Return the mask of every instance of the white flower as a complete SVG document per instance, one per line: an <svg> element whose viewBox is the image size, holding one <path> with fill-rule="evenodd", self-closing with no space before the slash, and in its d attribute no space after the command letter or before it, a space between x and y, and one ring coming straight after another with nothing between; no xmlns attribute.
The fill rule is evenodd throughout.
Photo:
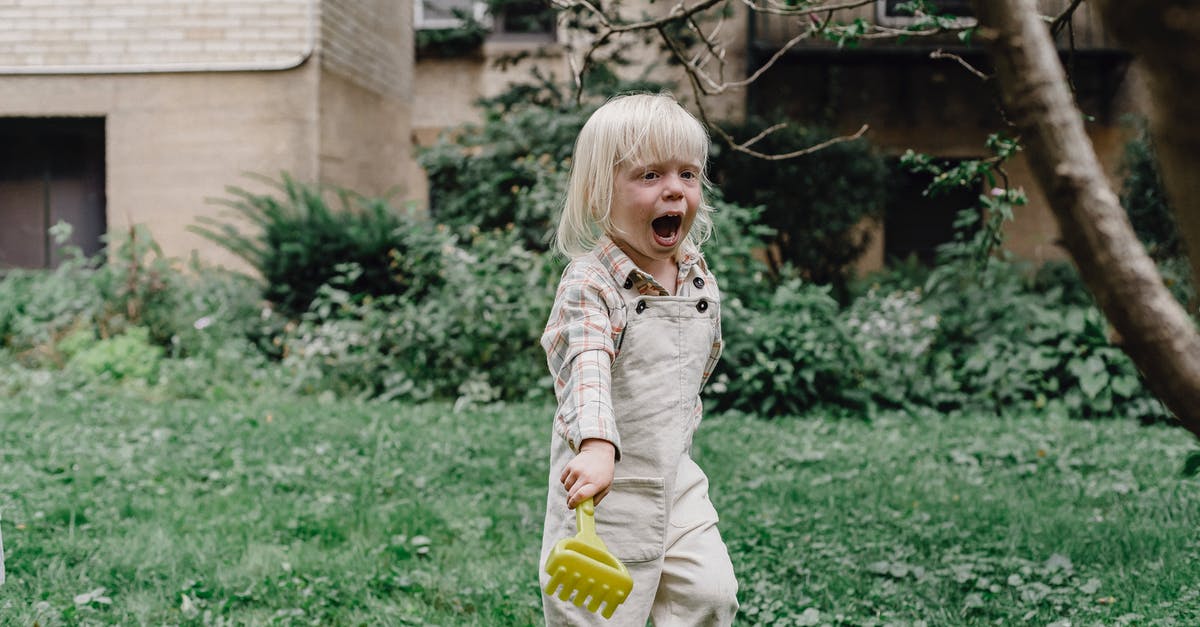
<svg viewBox="0 0 1200 627"><path fill-rule="evenodd" d="M210 316L203 316L195 321L192 326L197 330L203 330L209 326L214 322Z"/></svg>

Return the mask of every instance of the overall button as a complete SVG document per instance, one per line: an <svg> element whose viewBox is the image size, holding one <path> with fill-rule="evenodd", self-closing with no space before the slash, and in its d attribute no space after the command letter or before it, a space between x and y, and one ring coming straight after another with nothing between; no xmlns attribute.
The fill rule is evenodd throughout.
<svg viewBox="0 0 1200 627"><path fill-rule="evenodd" d="M708 304L706 300L701 299L696 306L697 310L702 313L708 309Z"/></svg>
<svg viewBox="0 0 1200 627"><path fill-rule="evenodd" d="M645 302L646 301L639 301L636 307L636 312L640 314L641 313L645 310L647 306Z"/></svg>
<svg viewBox="0 0 1200 627"><path fill-rule="evenodd" d="M624 289L631 289L633 286L633 282L632 278L627 278L624 284Z"/></svg>
<svg viewBox="0 0 1200 627"><path fill-rule="evenodd" d="M705 284L704 278L699 277L695 277L693 280L693 285L697 288L703 288Z"/></svg>

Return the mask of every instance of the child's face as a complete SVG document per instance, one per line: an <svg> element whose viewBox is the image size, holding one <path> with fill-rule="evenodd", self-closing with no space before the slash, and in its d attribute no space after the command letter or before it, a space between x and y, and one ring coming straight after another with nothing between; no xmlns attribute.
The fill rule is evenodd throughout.
<svg viewBox="0 0 1200 627"><path fill-rule="evenodd" d="M615 177L612 212L611 216L615 231L609 234L638 265L647 270L657 261L672 260L690 230L700 202L701 188L700 165L688 161L668 161L659 163L619 166Z"/></svg>

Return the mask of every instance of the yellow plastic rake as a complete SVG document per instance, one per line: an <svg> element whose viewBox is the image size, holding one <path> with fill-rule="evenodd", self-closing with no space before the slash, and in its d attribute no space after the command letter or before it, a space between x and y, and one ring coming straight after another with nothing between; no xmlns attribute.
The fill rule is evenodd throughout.
<svg viewBox="0 0 1200 627"><path fill-rule="evenodd" d="M551 576L544 590L547 595L553 596L558 587L563 587L558 599L568 601L574 592L574 606L583 607L585 599L592 598L586 609L595 613L604 603L604 610L600 613L606 619L610 618L615 610L628 596L632 588L633 581L626 567L610 553L596 532L593 500L588 498L576 507L576 520L578 533L575 537L562 539L553 547L546 561L545 571Z"/></svg>

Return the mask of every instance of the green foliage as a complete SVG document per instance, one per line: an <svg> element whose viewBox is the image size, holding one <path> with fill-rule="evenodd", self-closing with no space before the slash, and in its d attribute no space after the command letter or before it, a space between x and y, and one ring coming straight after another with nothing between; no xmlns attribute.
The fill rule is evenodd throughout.
<svg viewBox="0 0 1200 627"><path fill-rule="evenodd" d="M1144 120L1136 122L1137 135L1126 144L1122 167L1124 175L1120 197L1122 203L1139 238L1146 247L1149 254L1157 261L1176 258L1184 256L1182 240L1164 189L1152 140Z"/></svg>
<svg viewBox="0 0 1200 627"><path fill-rule="evenodd" d="M293 374L296 388L307 393L330 391L337 394L413 398L450 397L469 402L541 396L551 391L539 340L562 267L555 259L523 248L515 231L480 233L467 246L449 245L444 249L445 284L421 300L391 295L376 299L359 299L344 287L354 281L357 267L342 268L346 276L322 288L311 309L302 316L300 324L285 336L285 365Z"/></svg>
<svg viewBox="0 0 1200 627"><path fill-rule="evenodd" d="M416 55L418 59L460 57L478 54L488 31L480 22L472 17L456 11L462 23L458 28L438 29L418 29L414 31Z"/></svg>
<svg viewBox="0 0 1200 627"><path fill-rule="evenodd" d="M283 324L260 303L259 286L247 277L193 262L184 268L175 260L165 258L145 228L139 226L108 238L108 249L90 260L74 249L65 250L65 262L53 270L15 271L0 278L0 362L10 364L9 391L42 387L74 391L138 381L145 394L175 398L242 398L270 379L272 371L264 368L264 350L271 348L272 329ZM44 381L36 369L68 367L54 372L50 381ZM58 225L52 232L64 241L70 226Z"/></svg>
<svg viewBox="0 0 1200 627"><path fill-rule="evenodd" d="M516 229L524 247L538 251L547 250L565 192L569 161L577 135L590 114L612 94L628 92L661 92L664 84L643 80L630 81L617 78L603 63L590 71L578 103L555 82L535 74L533 82L517 83L496 97L478 101L483 123L465 125L443 134L433 146L420 149L417 156L429 179L431 211L434 220L451 228L460 238L469 239L478 231Z"/></svg>
<svg viewBox="0 0 1200 627"><path fill-rule="evenodd" d="M75 329L81 318L89 320L102 308L101 296L90 280L93 273L91 262L76 251L54 270L10 270L0 280L0 347L22 362L33 366L61 364L61 359L53 349L55 342Z"/></svg>
<svg viewBox="0 0 1200 627"><path fill-rule="evenodd" d="M861 351L863 363L863 385L874 403L902 407L930 399L933 391L944 385L951 372L928 368L930 360L937 358L930 351L936 339L939 323L937 314L921 303L923 295L921 289L891 289L878 285L858 297L840 316L855 346Z"/></svg>
<svg viewBox="0 0 1200 627"><path fill-rule="evenodd" d="M850 264L864 252L869 242L868 232L860 227L863 220L881 217L886 198L886 165L873 151L864 139L834 144L816 153L786 160L766 162L714 142L709 175L727 200L740 205L763 206L762 221L777 234L768 249L774 270L789 264L800 270L805 279L821 284L844 282ZM768 134L753 145L753 149L768 154L785 152L800 147L814 145L830 138L828 131L789 125ZM727 130L736 137L754 137L768 129L769 124L761 119L754 119Z"/></svg>
<svg viewBox="0 0 1200 627"><path fill-rule="evenodd" d="M987 193L979 195L979 206L965 208L956 215L954 240L941 246L938 251L939 275L968 278L973 265L981 271L1000 252L1003 241L1003 223L1013 220L1013 207L1025 205L1027 200L1023 190L1010 188L1003 164L1021 150L1018 141L998 134L988 136L985 146L994 155L984 159L965 160L953 165L940 164L927 155L907 151L901 158L901 165L913 171L932 175L932 181L923 194L936 195L955 188L986 189Z"/></svg>
<svg viewBox="0 0 1200 627"><path fill-rule="evenodd" d="M439 250L446 240L432 225L402 216L383 199L367 198L344 189L330 190L320 186L301 183L284 173L279 182L263 179L274 186L278 195L253 193L239 187L226 188L231 198L217 201L232 208L255 229L244 233L240 224L204 219L190 228L248 261L265 282L264 296L289 317L306 311L321 287L335 277L337 264L357 264L360 270L349 289L356 294L376 296L409 294L418 299L440 283ZM332 207L325 197L332 190L340 202L340 207Z"/></svg>
<svg viewBox="0 0 1200 627"><path fill-rule="evenodd" d="M570 156L576 136L595 106L575 107L555 107L526 106L507 109L499 105L484 110L484 122L479 125L468 125L440 138L436 144L419 152L418 160L429 176L431 211L435 220L448 226L461 237L469 237L472 229L487 231L514 227L527 248L546 251L565 187L565 172L569 169L564 163ZM549 177L564 186L546 189L539 202L530 204L530 191ZM561 171L564 176L552 177L554 171Z"/></svg>
<svg viewBox="0 0 1200 627"><path fill-rule="evenodd" d="M151 344L148 330L144 327L129 327L118 335L97 341L85 347L86 339L80 342L77 335L70 349L76 351L66 365L70 368L78 368L94 376L107 377L115 381L132 380L140 380L149 383L154 383L163 353L163 348Z"/></svg>
<svg viewBox="0 0 1200 627"><path fill-rule="evenodd" d="M792 279L781 284L759 310L743 308L737 300L729 302L723 315L725 345L723 371L719 371L712 387L721 406L748 411L764 416L793 415L803 413L819 405L861 406L865 399L860 395L863 358L838 316L838 304L829 294L830 289Z"/></svg>
<svg viewBox="0 0 1200 627"><path fill-rule="evenodd" d="M1013 407L1029 407L1059 415L1093 418L1115 416L1153 420L1163 416L1163 408L1149 396L1129 358L1109 340L1105 319L1080 289L1077 278L1061 270L1033 276L1018 265L994 261L984 269L950 276L946 267L937 268L923 286L901 287L902 282L880 276L880 284L890 288L874 288L858 298L847 311L849 325L866 354L867 382L873 398L886 405L934 407L943 410L955 408L989 408L997 412Z"/></svg>
<svg viewBox="0 0 1200 627"><path fill-rule="evenodd" d="M775 231L761 222L763 207L748 207L724 201L717 192L711 199L714 209L712 238L702 246L706 262L718 280L723 300L727 302L734 299L740 300L742 304L753 309L760 308L770 297L778 280L765 261L764 251L773 237Z"/></svg>

